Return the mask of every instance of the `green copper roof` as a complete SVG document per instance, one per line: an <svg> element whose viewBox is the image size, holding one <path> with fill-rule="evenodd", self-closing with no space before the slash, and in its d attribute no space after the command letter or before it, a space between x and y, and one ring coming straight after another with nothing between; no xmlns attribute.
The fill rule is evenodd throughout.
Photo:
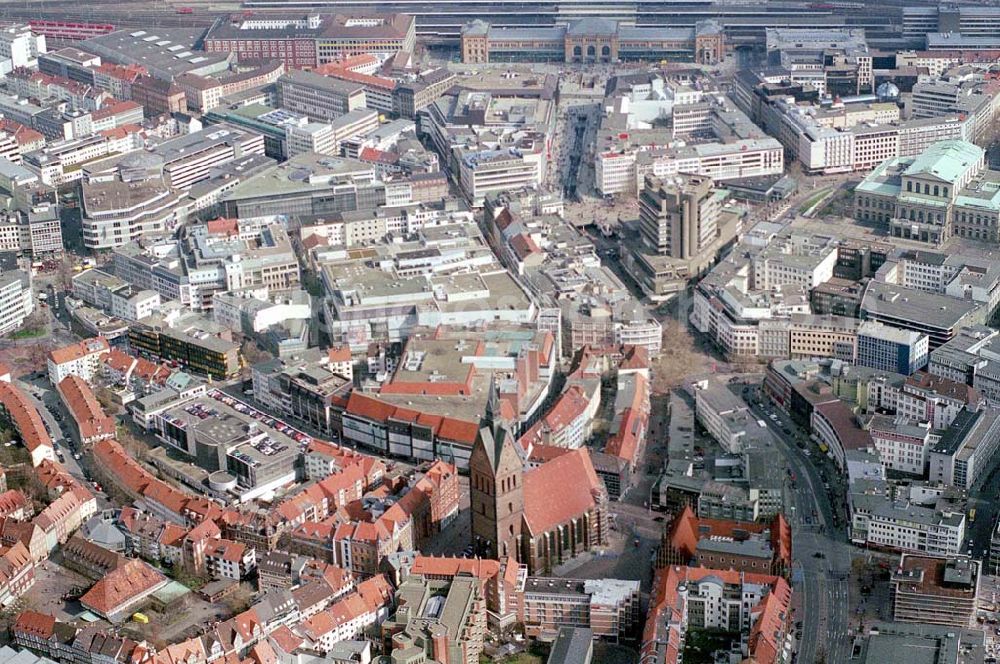
<svg viewBox="0 0 1000 664"><path fill-rule="evenodd" d="M960 140L948 140L933 144L920 154L904 172L905 176L920 175L931 175L948 182L954 182L967 170L970 165L978 163L982 160L984 152L981 148L971 143Z"/></svg>

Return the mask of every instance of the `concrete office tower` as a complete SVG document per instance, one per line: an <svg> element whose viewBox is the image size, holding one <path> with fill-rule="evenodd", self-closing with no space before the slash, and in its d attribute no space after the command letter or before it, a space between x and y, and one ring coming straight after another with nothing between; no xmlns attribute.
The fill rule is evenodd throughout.
<svg viewBox="0 0 1000 664"><path fill-rule="evenodd" d="M643 189L639 196L640 222L639 226L643 241L656 253L680 259L692 259L716 237L718 219L726 191L714 189L711 178L692 175L682 175L662 180L653 176L646 176Z"/></svg>

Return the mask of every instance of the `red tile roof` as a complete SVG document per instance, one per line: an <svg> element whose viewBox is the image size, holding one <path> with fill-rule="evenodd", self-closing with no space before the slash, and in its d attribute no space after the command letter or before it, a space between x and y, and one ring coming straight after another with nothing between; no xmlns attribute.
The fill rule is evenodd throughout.
<svg viewBox="0 0 1000 664"><path fill-rule="evenodd" d="M309 250L319 246L329 246L329 237L314 234L309 236L301 242L305 250Z"/></svg>
<svg viewBox="0 0 1000 664"><path fill-rule="evenodd" d="M570 385L559 397L547 413L532 426L522 437L521 445L526 448L529 441L533 444L544 443L547 438L547 434L556 434L564 428L573 422L587 410L589 401L582 387L578 385Z"/></svg>
<svg viewBox="0 0 1000 664"><path fill-rule="evenodd" d="M370 147L364 147L359 154L358 159L363 162L384 164L391 165L398 163L399 159L399 155L395 153L385 151Z"/></svg>
<svg viewBox="0 0 1000 664"><path fill-rule="evenodd" d="M792 536L790 527L783 515L779 514L769 523L739 521L698 517L690 506L685 506L669 526L667 540L671 548L678 552L684 559L689 560L694 557L699 540L714 537L734 538L737 530L749 534L759 534L769 530L774 558L790 568L792 561Z"/></svg>
<svg viewBox="0 0 1000 664"><path fill-rule="evenodd" d="M205 554L210 557L222 559L228 562L237 563L243 560L247 549L246 545L242 543L224 539L216 538L207 540Z"/></svg>
<svg viewBox="0 0 1000 664"><path fill-rule="evenodd" d="M621 458L633 465L636 461L636 454L640 447L645 430L647 419L645 415L630 408L626 408L618 423L618 428L606 442L605 453Z"/></svg>
<svg viewBox="0 0 1000 664"><path fill-rule="evenodd" d="M500 561L489 559L450 557L440 557L419 555L414 558L410 573L431 578L450 578L460 574L469 575L485 580L497 576L500 572Z"/></svg>
<svg viewBox="0 0 1000 664"><path fill-rule="evenodd" d="M79 428L81 438L85 441L89 441L97 437L108 436L114 436L116 429L115 421L105 413L89 385L81 377L74 375L69 375L59 383L58 390Z"/></svg>
<svg viewBox="0 0 1000 664"><path fill-rule="evenodd" d="M333 78L358 83L364 86L374 88L379 88L388 91L392 91L396 85L393 80L352 71L332 62L320 66L313 70L316 73Z"/></svg>
<svg viewBox="0 0 1000 664"><path fill-rule="evenodd" d="M982 401L982 396L974 387L930 374L924 371L920 371L906 378L906 387L916 388L917 391L925 391L934 393L941 396L960 401L966 404L976 404Z"/></svg>
<svg viewBox="0 0 1000 664"><path fill-rule="evenodd" d="M137 595L147 593L158 586L166 584L167 578L141 560L132 559L120 567L110 572L90 588L80 599L82 605L105 616L113 614Z"/></svg>
<svg viewBox="0 0 1000 664"><path fill-rule="evenodd" d="M14 136L15 141L20 145L42 143L46 142L44 136L39 132L9 118L4 118L0 120L0 130L6 131Z"/></svg>
<svg viewBox="0 0 1000 664"><path fill-rule="evenodd" d="M334 346L328 349L328 362L348 362L352 360L352 355L349 346L343 345L341 346Z"/></svg>
<svg viewBox="0 0 1000 664"><path fill-rule="evenodd" d="M442 416L423 414L411 409L402 408L356 391L352 391L348 400L346 412L372 421L385 422L391 418L407 421L416 421L430 426L438 437L447 441L466 444L470 446L474 443L478 430L478 423Z"/></svg>
<svg viewBox="0 0 1000 664"><path fill-rule="evenodd" d="M350 69L367 65L377 64L380 61L375 56L369 53L362 53L337 60L329 64L337 66L344 69Z"/></svg>
<svg viewBox="0 0 1000 664"><path fill-rule="evenodd" d="M623 352L623 357L619 364L619 370L633 370L650 369L650 364L648 352L646 346L629 345L622 346Z"/></svg>
<svg viewBox="0 0 1000 664"><path fill-rule="evenodd" d="M104 104L102 108L96 111L93 111L91 115L94 120L98 120L116 115L127 113L142 108L141 104L128 100L115 100L114 102Z"/></svg>
<svg viewBox="0 0 1000 664"><path fill-rule="evenodd" d="M522 261L529 256L533 254L541 254L542 251L530 236L524 233L520 233L511 238L509 242L512 249L517 257Z"/></svg>
<svg viewBox="0 0 1000 664"><path fill-rule="evenodd" d="M22 390L11 383L0 381L0 403L6 410L29 452L33 452L40 447L52 448L52 441L46 430L41 416L26 394Z"/></svg>
<svg viewBox="0 0 1000 664"><path fill-rule="evenodd" d="M56 621L54 616L32 610L25 610L18 615L13 628L14 634L23 634L38 638L45 640L49 639L54 633L54 628Z"/></svg>
<svg viewBox="0 0 1000 664"><path fill-rule="evenodd" d="M20 490L12 489L0 494L0 516L7 516L19 511L27 507L28 503L27 497Z"/></svg>
<svg viewBox="0 0 1000 664"><path fill-rule="evenodd" d="M208 233L212 235L235 235L239 233L238 224L238 220L234 218L217 218L206 223Z"/></svg>
<svg viewBox="0 0 1000 664"><path fill-rule="evenodd" d="M790 616L791 589L784 579L778 578L772 589L750 613L757 616L750 633L749 646L751 661L761 664L768 664L779 661L778 656L781 651Z"/></svg>
<svg viewBox="0 0 1000 664"><path fill-rule="evenodd" d="M111 349L109 353L100 360L106 367L121 373L128 373L136 362L136 358L116 348L117 349Z"/></svg>
<svg viewBox="0 0 1000 664"><path fill-rule="evenodd" d="M524 478L524 519L531 533L536 536L546 532L583 514L597 505L598 497L604 495L605 490L592 465L588 451L584 449L575 449L525 473ZM558 501L552 498L552 487L560 487Z"/></svg>
<svg viewBox="0 0 1000 664"><path fill-rule="evenodd" d="M543 464L556 458L572 451L570 448L541 444L533 444L528 457L529 461L533 463ZM520 440L525 441L525 437Z"/></svg>
<svg viewBox="0 0 1000 664"><path fill-rule="evenodd" d="M95 353L99 354L109 352L110 348L107 340L101 337L94 337L50 351L48 359L58 365L77 360Z"/></svg>
<svg viewBox="0 0 1000 664"><path fill-rule="evenodd" d="M282 625L270 633L270 638L275 642L278 647L286 653L293 653L298 647L304 643L303 639L292 632L290 628L286 625Z"/></svg>

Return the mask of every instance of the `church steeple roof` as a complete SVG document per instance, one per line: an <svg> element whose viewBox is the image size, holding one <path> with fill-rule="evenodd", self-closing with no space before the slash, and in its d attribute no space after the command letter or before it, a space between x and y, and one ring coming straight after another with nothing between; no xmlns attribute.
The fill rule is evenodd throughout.
<svg viewBox="0 0 1000 664"><path fill-rule="evenodd" d="M498 468L504 445L514 443L513 435L502 419L499 388L495 376L491 376L488 396L483 415L480 420L479 435L485 451L494 470Z"/></svg>

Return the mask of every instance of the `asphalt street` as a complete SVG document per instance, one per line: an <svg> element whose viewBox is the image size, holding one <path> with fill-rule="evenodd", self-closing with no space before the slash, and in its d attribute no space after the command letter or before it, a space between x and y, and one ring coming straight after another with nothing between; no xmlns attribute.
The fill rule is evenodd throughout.
<svg viewBox="0 0 1000 664"><path fill-rule="evenodd" d="M785 433L784 429L795 427L787 419L779 417L777 422L770 419L769 412L759 405L750 405L754 415L765 422L776 438L788 468L794 473L795 480L786 482L786 496L790 505L788 516L793 533L793 582L796 592L802 593L802 615L796 617L802 625L797 661L802 663L822 661L820 654L825 655L825 662L838 663L847 661L851 645L848 576L850 572L852 550L845 530L834 526L833 509L819 471L813 462L796 446L793 436Z"/></svg>

